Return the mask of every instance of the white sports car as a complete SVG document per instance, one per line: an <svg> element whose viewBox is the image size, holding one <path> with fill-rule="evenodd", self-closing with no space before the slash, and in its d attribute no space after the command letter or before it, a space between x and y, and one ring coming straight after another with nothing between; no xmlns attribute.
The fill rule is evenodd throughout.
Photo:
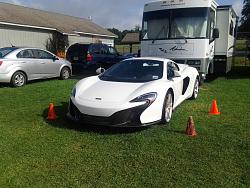
<svg viewBox="0 0 250 188"><path fill-rule="evenodd" d="M109 126L128 127L134 127L145 126L158 123L167 123L171 120L172 112L180 103L189 98L196 99L198 95L199 87L199 75L197 70L187 65L178 64L168 59L156 58L131 58L123 61L113 66L109 69L98 76L94 76L83 79L78 82L72 92L69 104L69 111L67 115L71 120L84 122L88 124Z"/></svg>

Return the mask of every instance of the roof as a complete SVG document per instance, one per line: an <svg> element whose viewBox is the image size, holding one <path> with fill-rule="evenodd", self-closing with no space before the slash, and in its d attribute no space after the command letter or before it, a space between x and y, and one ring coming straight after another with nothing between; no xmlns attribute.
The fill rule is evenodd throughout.
<svg viewBox="0 0 250 188"><path fill-rule="evenodd" d="M136 44L140 43L139 37L139 33L127 33L123 39L122 39L121 43L126 44Z"/></svg>
<svg viewBox="0 0 250 188"><path fill-rule="evenodd" d="M40 29L55 30L61 33L66 34L82 34L97 35L115 38L117 36L98 25L87 19L70 16L57 13L44 11L36 9L5 3L0 2L0 24L15 25L23 27L40 28Z"/></svg>

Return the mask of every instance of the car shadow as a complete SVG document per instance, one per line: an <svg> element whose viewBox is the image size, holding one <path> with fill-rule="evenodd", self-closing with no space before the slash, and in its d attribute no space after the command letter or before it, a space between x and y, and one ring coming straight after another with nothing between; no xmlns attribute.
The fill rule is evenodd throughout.
<svg viewBox="0 0 250 188"><path fill-rule="evenodd" d="M0 88L3 88L10 87L9 84L4 83L0 83Z"/></svg>
<svg viewBox="0 0 250 188"><path fill-rule="evenodd" d="M97 133L102 135L125 134L134 133L142 131L148 129L148 127L133 128L125 127L114 127L102 126L98 126L86 124L84 122L80 123L77 123L70 120L66 117L66 115L68 111L68 103L63 102L58 106L54 106L55 111L57 116L57 120L51 121L47 120L48 112L48 108L44 109L42 116L44 119L50 126L58 128L67 129L73 130L81 132L92 132Z"/></svg>

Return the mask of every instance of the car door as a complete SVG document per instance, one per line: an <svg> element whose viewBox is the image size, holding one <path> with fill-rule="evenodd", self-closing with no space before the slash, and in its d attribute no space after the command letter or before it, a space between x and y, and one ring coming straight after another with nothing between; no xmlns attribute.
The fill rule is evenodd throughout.
<svg viewBox="0 0 250 188"><path fill-rule="evenodd" d="M173 88L174 92L174 105L176 106L180 104L183 100L182 92L183 90L183 77L181 76L177 76L175 75L175 71L179 71L179 67L173 62L171 61L167 63L167 77L172 83Z"/></svg>
<svg viewBox="0 0 250 188"><path fill-rule="evenodd" d="M94 63L98 65L103 65L101 64L105 63L105 57L103 53L101 51L101 44L92 44L89 49L90 54L93 56L93 62L91 63Z"/></svg>
<svg viewBox="0 0 250 188"><path fill-rule="evenodd" d="M41 75L43 74L42 67L40 64L40 63L35 57L32 49L25 49L21 51L16 56L22 68L27 74L29 80L36 79L38 79L44 76Z"/></svg>
<svg viewBox="0 0 250 188"><path fill-rule="evenodd" d="M116 49L111 46L108 47L108 52L109 62L110 64L114 64L119 62L124 59L120 58L123 56L119 56L118 51L117 53Z"/></svg>
<svg viewBox="0 0 250 188"><path fill-rule="evenodd" d="M34 51L36 52L35 53L43 68L42 68L44 73L44 77L52 77L59 76L60 66L61 68L60 60L55 58L55 56L50 53L43 50L38 49Z"/></svg>

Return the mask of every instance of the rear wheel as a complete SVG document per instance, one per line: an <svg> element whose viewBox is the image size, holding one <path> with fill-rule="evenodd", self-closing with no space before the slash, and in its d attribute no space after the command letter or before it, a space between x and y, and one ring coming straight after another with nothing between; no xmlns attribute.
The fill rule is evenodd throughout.
<svg viewBox="0 0 250 188"><path fill-rule="evenodd" d="M14 87L21 87L25 85L26 83L27 78L25 74L23 72L17 71L19 72L15 72L12 77L11 81L11 85Z"/></svg>
<svg viewBox="0 0 250 188"><path fill-rule="evenodd" d="M172 92L168 91L165 98L163 106L162 114L162 118L161 123L164 124L169 123L172 117L173 109L173 97Z"/></svg>
<svg viewBox="0 0 250 188"><path fill-rule="evenodd" d="M63 80L69 79L70 77L70 72L69 68L65 67L61 70L60 78Z"/></svg>

